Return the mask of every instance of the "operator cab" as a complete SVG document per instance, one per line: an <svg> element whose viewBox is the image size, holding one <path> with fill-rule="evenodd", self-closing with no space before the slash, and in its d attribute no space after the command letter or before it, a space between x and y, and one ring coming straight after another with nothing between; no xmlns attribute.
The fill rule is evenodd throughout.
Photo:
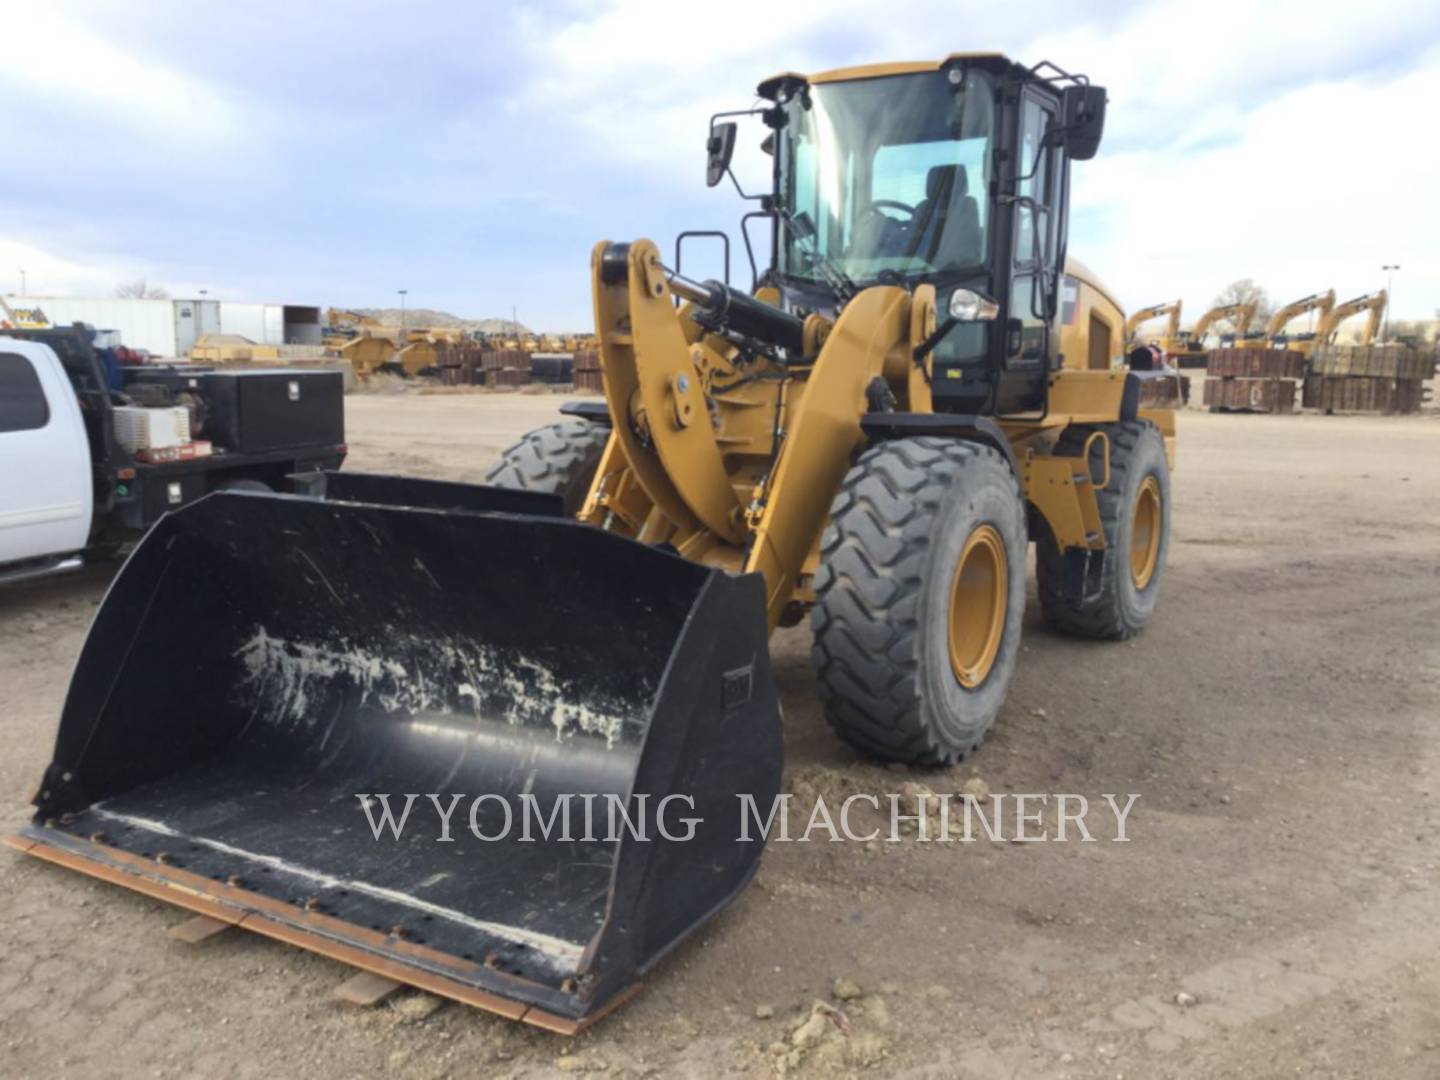
<svg viewBox="0 0 1440 1080"><path fill-rule="evenodd" d="M834 315L859 290L876 285L935 285L941 320L950 312L954 323L929 356L936 410L1000 415L1044 409L1047 373L1059 365L1060 286L1065 262L1069 162L1094 156L1103 126L1105 91L1047 63L1028 69L997 54L955 54L942 61L876 65L805 76L787 72L761 82L757 93L771 104L758 112L775 134L765 142L774 159L772 193L761 202L774 223L769 280L780 289L786 310ZM710 179L716 184L727 172L735 124L712 121Z"/></svg>

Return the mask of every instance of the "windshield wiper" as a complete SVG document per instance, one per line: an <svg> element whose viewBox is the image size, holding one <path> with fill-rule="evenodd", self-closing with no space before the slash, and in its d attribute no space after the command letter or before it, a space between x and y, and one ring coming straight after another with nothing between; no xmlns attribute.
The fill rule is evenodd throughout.
<svg viewBox="0 0 1440 1080"><path fill-rule="evenodd" d="M806 252L811 258L827 284L836 294L841 306L855 296L858 290L854 281L845 273L843 269L820 250L815 240L815 228L807 217L793 215L778 196L774 201L774 207L793 238L806 247Z"/></svg>

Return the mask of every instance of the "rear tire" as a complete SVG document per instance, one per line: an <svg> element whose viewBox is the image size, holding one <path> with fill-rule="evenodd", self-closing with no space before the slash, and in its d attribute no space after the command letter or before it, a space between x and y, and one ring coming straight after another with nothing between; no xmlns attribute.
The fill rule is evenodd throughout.
<svg viewBox="0 0 1440 1080"><path fill-rule="evenodd" d="M924 436L883 443L866 451L845 478L823 537L812 622L815 637L812 658L828 721L844 741L881 759L928 765L951 764L980 746L1005 699L1019 649L1024 604L1027 536L1022 496L1010 466L995 449L976 443Z"/></svg>
<svg viewBox="0 0 1440 1080"><path fill-rule="evenodd" d="M566 516L576 516L582 505L591 485L609 434L607 427L585 421L567 420L533 430L503 452L499 460L486 474L484 482L492 486L557 494L562 497Z"/></svg>
<svg viewBox="0 0 1440 1080"><path fill-rule="evenodd" d="M1110 482L1096 494L1106 545L1100 568L1088 587L1092 595L1082 598L1083 587L1074 579L1078 567L1068 562L1046 529L1037 539L1037 585L1045 621L1054 629L1071 636L1098 639L1123 640L1137 635L1150 620L1156 605L1169 542L1170 524L1170 478L1163 439L1154 425L1142 420L1100 426L1110 440ZM1073 426L1064 431L1055 448L1056 455L1079 456L1089 435L1098 428Z"/></svg>

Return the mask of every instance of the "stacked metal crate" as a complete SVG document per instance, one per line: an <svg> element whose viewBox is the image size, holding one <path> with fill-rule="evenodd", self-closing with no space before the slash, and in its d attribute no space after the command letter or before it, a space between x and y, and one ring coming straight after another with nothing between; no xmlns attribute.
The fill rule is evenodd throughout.
<svg viewBox="0 0 1440 1080"><path fill-rule="evenodd" d="M522 350L503 349L485 352L481 358L481 379L477 382L488 387L513 387L527 385L531 380L530 369L530 354Z"/></svg>
<svg viewBox="0 0 1440 1080"><path fill-rule="evenodd" d="M532 381L552 385L570 384L573 380L573 357L566 353L543 353L537 352L531 354L529 368Z"/></svg>
<svg viewBox="0 0 1440 1080"><path fill-rule="evenodd" d="M1396 413L1417 413L1425 399L1424 381L1435 377L1436 355L1434 348L1424 351L1399 344L1359 346L1324 346L1317 349L1304 383L1303 402L1304 406L1329 412L1342 411Z"/></svg>
<svg viewBox="0 0 1440 1080"><path fill-rule="evenodd" d="M601 369L600 354L598 350L579 350L574 354L573 377L575 389L580 392L595 393L602 393Z"/></svg>
<svg viewBox="0 0 1440 1080"><path fill-rule="evenodd" d="M1296 350L1249 348L1222 348L1210 351L1207 361L1204 403L1213 411L1227 410L1272 413L1294 412L1297 387L1305 372L1305 356Z"/></svg>
<svg viewBox="0 0 1440 1080"><path fill-rule="evenodd" d="M470 341L442 341L435 343L437 354L436 374L445 385L471 385L483 382L481 363L484 349L477 343Z"/></svg>

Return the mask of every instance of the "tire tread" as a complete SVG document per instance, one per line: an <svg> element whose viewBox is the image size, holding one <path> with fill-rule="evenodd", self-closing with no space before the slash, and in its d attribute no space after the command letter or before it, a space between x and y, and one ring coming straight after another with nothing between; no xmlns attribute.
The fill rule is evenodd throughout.
<svg viewBox="0 0 1440 1080"><path fill-rule="evenodd" d="M828 723L842 739L863 752L885 759L929 765L951 764L980 746L984 731L966 746L949 745L939 737L918 689L920 614L925 578L932 525L952 484L968 470L996 467L1009 478L1019 507L1019 488L1005 459L993 448L974 442L934 437L917 437L882 443L867 450L847 475L832 505L831 520L822 537L820 565L814 582L818 601L812 611L812 663Z"/></svg>

